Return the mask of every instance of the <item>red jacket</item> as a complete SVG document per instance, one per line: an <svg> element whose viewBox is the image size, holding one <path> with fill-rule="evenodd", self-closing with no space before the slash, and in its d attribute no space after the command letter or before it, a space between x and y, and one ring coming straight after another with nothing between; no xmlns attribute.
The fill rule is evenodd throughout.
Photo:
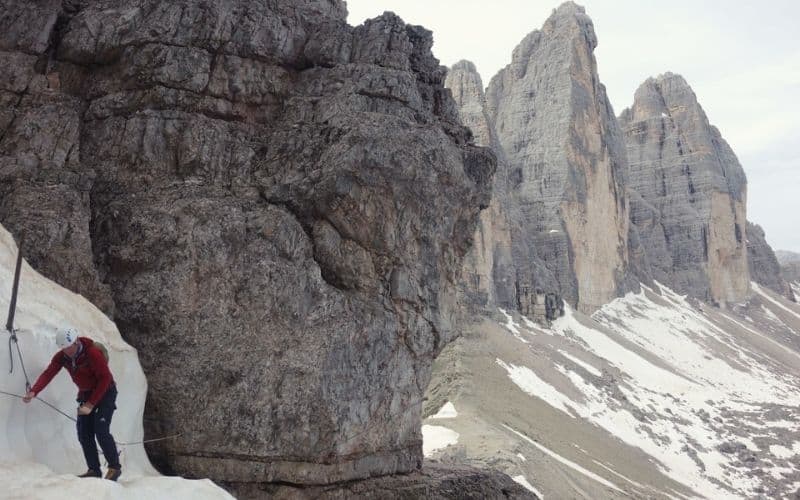
<svg viewBox="0 0 800 500"><path fill-rule="evenodd" d="M78 341L82 344L83 348L76 358L74 365L71 359L61 351L57 352L53 357L49 365L39 377L31 390L36 395L43 390L60 370L63 367L67 369L73 381L78 387L79 393L90 393L86 401L94 406L102 399L108 389L114 382L113 377L109 369L107 361L101 350L94 346L94 342L90 339L85 337L79 337Z"/></svg>

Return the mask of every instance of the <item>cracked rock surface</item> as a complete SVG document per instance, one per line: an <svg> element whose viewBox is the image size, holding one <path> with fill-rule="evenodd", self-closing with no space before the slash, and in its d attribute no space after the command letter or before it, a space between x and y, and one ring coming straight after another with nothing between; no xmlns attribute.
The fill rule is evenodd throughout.
<svg viewBox="0 0 800 500"><path fill-rule="evenodd" d="M488 205L495 159L487 150L468 144L470 132L458 123L456 106L442 85L445 71L431 55L432 33L387 13L356 28L347 25L345 3L337 0L253 1L1 1L0 8L0 222L23 241L25 256L42 273L94 302L115 319L126 340L137 348L150 388L145 417L146 437L182 433L178 439L159 442L148 450L161 470L234 483L279 481L298 485L321 484L415 470L421 465L420 411L432 359L452 337L454 282L483 207Z"/></svg>

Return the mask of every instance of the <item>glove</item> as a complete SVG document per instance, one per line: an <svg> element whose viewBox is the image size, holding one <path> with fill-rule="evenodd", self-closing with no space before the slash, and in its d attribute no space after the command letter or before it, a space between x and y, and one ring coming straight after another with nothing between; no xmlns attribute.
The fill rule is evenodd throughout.
<svg viewBox="0 0 800 500"><path fill-rule="evenodd" d="M23 402L28 403L36 396L34 392L30 391L29 390L23 398L22 397Z"/></svg>
<svg viewBox="0 0 800 500"><path fill-rule="evenodd" d="M89 415L92 411L94 407L91 403L85 403L80 406L78 410L78 414L82 416Z"/></svg>

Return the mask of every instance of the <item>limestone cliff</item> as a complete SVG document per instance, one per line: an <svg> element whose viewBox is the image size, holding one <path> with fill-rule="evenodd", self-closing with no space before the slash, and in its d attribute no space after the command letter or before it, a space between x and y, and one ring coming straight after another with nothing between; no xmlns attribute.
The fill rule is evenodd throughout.
<svg viewBox="0 0 800 500"><path fill-rule="evenodd" d="M481 78L472 62L460 61L449 70L444 84L451 92L458 107L461 121L472 130L474 142L478 145L492 148L500 165L494 177L491 202L488 208L481 212L479 224L473 237L473 246L465 258L460 282L465 295L465 302L468 307L517 307L516 274L512 257L511 230L507 213L507 170L502 152L496 141L496 135L486 113L485 95Z"/></svg>
<svg viewBox="0 0 800 500"><path fill-rule="evenodd" d="M654 278L678 291L720 304L745 300L749 285L746 237L746 181L744 173L735 155L715 127L711 126L693 91L681 76L667 73L643 83L636 92L633 106L623 111L619 120L626 137L628 163L627 186L639 196L631 196L631 222L636 226Z"/></svg>
<svg viewBox="0 0 800 500"><path fill-rule="evenodd" d="M277 481L286 484L323 484L417 469L421 463L420 410L433 358L452 337L456 282L482 207L488 205L495 160L488 151L468 144L469 131L458 123L456 107L442 84L445 72L431 54L432 34L389 13L355 28L346 25L344 1L326 0L204 2L199 0L161 2L153 0L60 2L3 0L0 8L0 222L17 235L25 233L24 251L34 266L53 279L92 300L115 318L125 339L137 348L150 386L145 422L147 437L181 433L177 439L159 442L148 450L160 468L189 476L204 476L229 483Z"/></svg>
<svg viewBox="0 0 800 500"><path fill-rule="evenodd" d="M511 64L492 79L487 91L485 109L481 112L477 103L484 98L474 90L475 77L469 74L470 65L454 66L448 85L460 99L462 119L472 127L478 140L489 140L498 157L498 172L493 191L508 222L517 296L539 289L560 294L580 310L591 311L612 299L630 287L628 204L624 192L622 176L626 167L623 139L604 89L599 82L593 51L597 43L591 21L582 8L570 2L558 8L539 31L532 32L514 50Z"/></svg>

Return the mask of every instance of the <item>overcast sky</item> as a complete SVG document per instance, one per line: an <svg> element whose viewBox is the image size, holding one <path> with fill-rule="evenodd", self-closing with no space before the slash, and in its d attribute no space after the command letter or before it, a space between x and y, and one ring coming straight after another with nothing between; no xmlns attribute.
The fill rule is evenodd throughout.
<svg viewBox="0 0 800 500"><path fill-rule="evenodd" d="M638 0L579 0L593 20L599 43L595 52L601 81L605 84L616 113L631 105L636 88L647 78L667 71L682 74L693 88L711 123L716 125L737 154L748 177L748 219L764 227L768 242L776 249L800 250L800 67L800 0L718 0L657 2ZM434 32L434 54L448 67L462 58L474 61L486 86L497 71L509 63L514 46L529 32L540 27L559 2L530 0L347 0L350 24L356 25L389 9L411 24L420 24Z"/></svg>

